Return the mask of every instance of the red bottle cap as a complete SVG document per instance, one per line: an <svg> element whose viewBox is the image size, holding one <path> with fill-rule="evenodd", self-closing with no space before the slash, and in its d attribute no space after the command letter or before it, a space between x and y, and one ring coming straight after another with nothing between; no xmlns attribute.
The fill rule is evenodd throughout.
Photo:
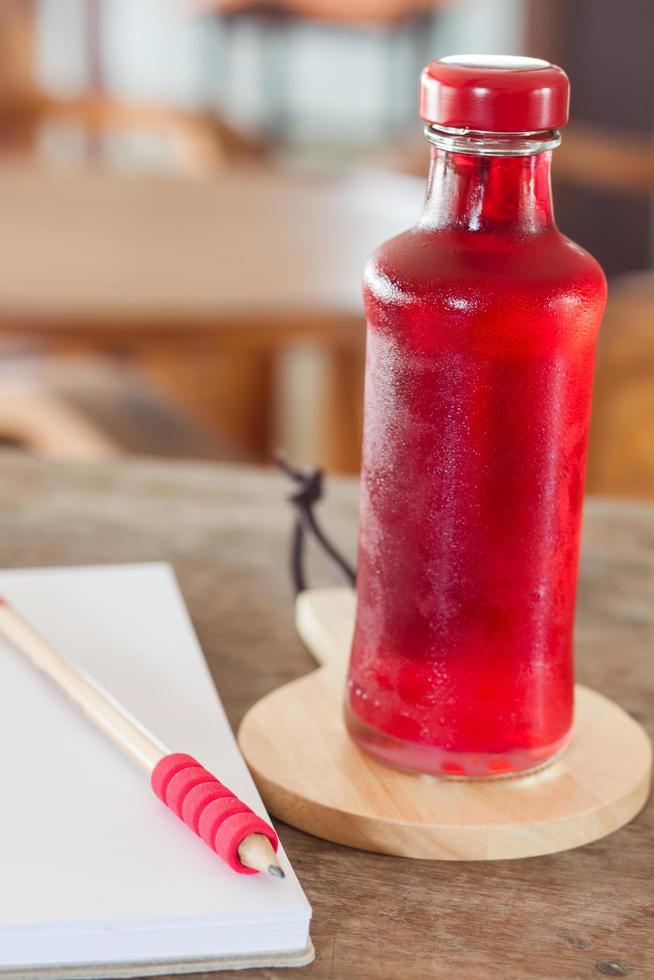
<svg viewBox="0 0 654 980"><path fill-rule="evenodd" d="M568 77L562 69L543 60L523 57L488 55L458 55L431 62L423 71L421 77L419 110L421 118L427 122L439 126L497 133L522 133L557 129L565 125L568 119L570 87Z"/></svg>

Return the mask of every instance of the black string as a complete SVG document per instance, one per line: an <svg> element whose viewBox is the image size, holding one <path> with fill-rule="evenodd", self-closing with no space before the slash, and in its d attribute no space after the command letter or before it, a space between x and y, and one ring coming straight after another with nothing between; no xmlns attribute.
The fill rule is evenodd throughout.
<svg viewBox="0 0 654 980"><path fill-rule="evenodd" d="M284 452L278 451L273 455L278 467L293 480L297 488L288 498L294 509L294 523L291 546L291 576L296 595L307 588L304 564L305 560L305 538L312 538L329 563L350 586L355 585L355 571L326 537L319 525L313 511L313 506L322 499L324 482L322 472L314 467L304 470L298 470L291 466Z"/></svg>

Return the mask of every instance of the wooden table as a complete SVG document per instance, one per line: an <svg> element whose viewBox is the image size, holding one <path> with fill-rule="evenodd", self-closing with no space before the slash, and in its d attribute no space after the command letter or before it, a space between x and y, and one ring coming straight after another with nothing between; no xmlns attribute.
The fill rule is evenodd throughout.
<svg viewBox="0 0 654 980"><path fill-rule="evenodd" d="M399 980L411 977L519 980L580 980L597 977L654 977L654 818L651 805L633 823L612 836L579 850L531 860L485 864L441 864L392 858L341 848L281 825L280 834L314 908L313 938L318 956L301 976L350 980ZM156 464L137 461L82 465L45 463L6 454L0 456L0 566L170 560L174 566L211 669L234 727L248 707L266 692L311 669L314 664L294 634L291 591L283 563L290 523L283 480L264 471L212 465ZM593 500L587 509L577 633L579 679L614 698L654 734L654 508L644 505ZM334 480L323 510L326 526L337 542L353 555L356 518L356 484ZM229 977L284 977L284 972L229 973ZM327 581L317 571L314 581Z"/></svg>
<svg viewBox="0 0 654 980"><path fill-rule="evenodd" d="M286 175L255 167L223 172L214 179L191 180L161 175L121 176L86 170L51 172L23 166L1 166L0 171L0 341L31 345L48 352L102 352L133 360L143 373L214 429L261 458L268 458L275 438L270 422L275 413L273 386L280 357L299 342L321 349L325 365L324 392L315 394L324 431L318 434L324 464L337 471L358 468L360 394L364 329L360 282L364 262L375 245L413 223L421 208L422 182L416 178L376 174L320 179Z"/></svg>
<svg viewBox="0 0 654 980"><path fill-rule="evenodd" d="M421 182L401 177L303 178L252 167L221 173L215 179L193 180L163 175L117 175L93 169L51 170L9 165L0 167L0 267L0 331L23 332L60 344L89 342L109 348L191 340L243 346L275 344L283 337L312 334L312 317L348 321L362 318L360 283L362 266L373 247L416 218L421 206Z"/></svg>

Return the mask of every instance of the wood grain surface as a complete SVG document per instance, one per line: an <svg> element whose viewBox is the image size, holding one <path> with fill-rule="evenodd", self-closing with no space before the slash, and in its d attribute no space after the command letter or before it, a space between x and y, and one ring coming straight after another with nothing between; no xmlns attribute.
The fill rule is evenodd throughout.
<svg viewBox="0 0 654 980"><path fill-rule="evenodd" d="M383 980L432 977L471 980L570 980L607 977L654 977L654 819L651 803L627 828L582 849L534 859L483 864L433 863L360 852L324 842L281 825L277 827L314 908L313 936L317 960L300 974L306 977ZM292 596L284 566L290 516L283 504L286 488L282 480L263 471L208 465L115 461L99 464L54 464L5 455L0 457L0 565L8 567L165 559L172 562L232 725L236 726L249 706L272 689L315 668L295 633ZM654 734L654 508L639 504L593 501L587 508L577 629L578 680L615 699ZM322 515L337 543L353 554L356 522L356 486L349 481L332 481ZM222 975L280 978L291 974L273 970ZM331 584L317 566L314 584Z"/></svg>

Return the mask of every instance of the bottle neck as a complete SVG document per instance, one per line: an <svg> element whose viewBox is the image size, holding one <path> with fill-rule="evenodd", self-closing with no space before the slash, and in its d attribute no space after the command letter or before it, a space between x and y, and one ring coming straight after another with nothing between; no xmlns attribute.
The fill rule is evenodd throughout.
<svg viewBox="0 0 654 980"><path fill-rule="evenodd" d="M550 176L551 150L517 155L481 153L477 147L470 152L433 145L426 198L420 225L425 228L462 230L472 232L510 233L524 235L541 234L554 226Z"/></svg>

